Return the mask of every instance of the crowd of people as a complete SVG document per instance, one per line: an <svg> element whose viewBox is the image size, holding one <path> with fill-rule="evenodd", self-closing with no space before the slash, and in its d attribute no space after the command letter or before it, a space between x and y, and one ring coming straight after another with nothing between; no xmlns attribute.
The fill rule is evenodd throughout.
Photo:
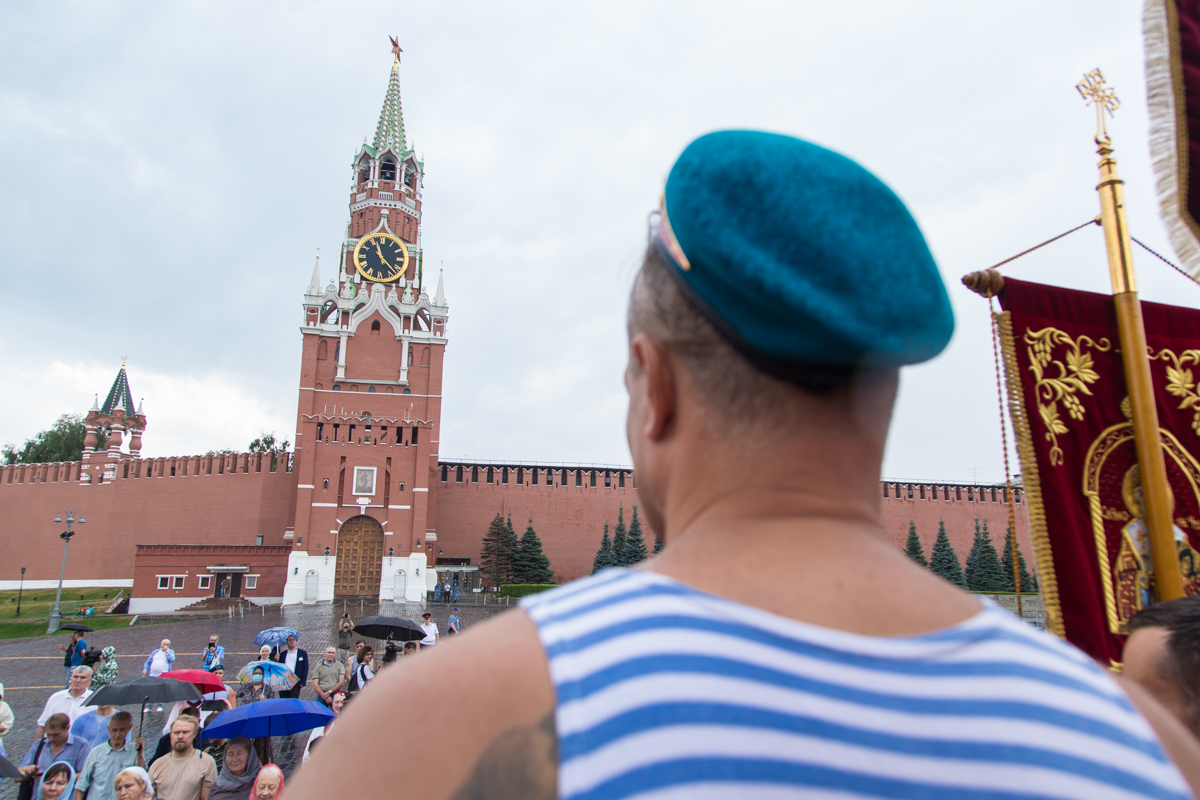
<svg viewBox="0 0 1200 800"><path fill-rule="evenodd" d="M110 705L88 705L96 689L117 682L116 648L106 647L93 658L83 633L73 633L68 644L56 646L65 653L67 687L49 695L36 723L35 739L20 762L20 800L261 800L276 800L282 791L285 772L275 763L271 737L205 737L205 731L224 711L265 700L300 697L306 686L337 718L350 699L391 662L413 656L419 649L416 642L407 642L402 649L389 639L384 657L377 660L373 648L354 634L355 624L347 614L339 621L335 646L328 646L311 669L309 654L299 646L297 636L289 635L277 646L263 645L235 683L226 683L226 651L215 634L210 637L196 667L213 675L224 689L206 683L200 701L181 701L168 708L164 725L148 751L144 736L134 735L134 715ZM142 662L141 675L158 678L180 665L170 639L164 639ZM0 685L0 756L7 756L2 740L16 722ZM307 761L314 746L334 726L332 722L308 732L301 760ZM275 663L285 669L287 688L276 688L267 677ZM438 630L426 614L422 646L436 645Z"/></svg>

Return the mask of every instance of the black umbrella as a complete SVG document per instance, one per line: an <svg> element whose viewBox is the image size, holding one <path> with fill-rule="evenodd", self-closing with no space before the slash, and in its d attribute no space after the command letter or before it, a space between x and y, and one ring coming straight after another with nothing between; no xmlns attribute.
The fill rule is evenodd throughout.
<svg viewBox="0 0 1200 800"><path fill-rule="evenodd" d="M94 629L82 623L72 622L60 626L58 630L67 631L94 632Z"/></svg>
<svg viewBox="0 0 1200 800"><path fill-rule="evenodd" d="M145 706L150 703L166 703L182 701L200 701L202 697L199 691L193 684L177 680L155 677L143 676L131 680L105 686L95 691L84 704L88 706L141 704L141 719L139 723L139 736L141 735Z"/></svg>
<svg viewBox="0 0 1200 800"><path fill-rule="evenodd" d="M0 778L12 778L20 780L24 778L17 766L5 758L0 755Z"/></svg>
<svg viewBox="0 0 1200 800"><path fill-rule="evenodd" d="M372 616L364 619L355 625L354 634L384 640L390 638L403 642L420 640L426 638L426 632L412 619L383 616Z"/></svg>

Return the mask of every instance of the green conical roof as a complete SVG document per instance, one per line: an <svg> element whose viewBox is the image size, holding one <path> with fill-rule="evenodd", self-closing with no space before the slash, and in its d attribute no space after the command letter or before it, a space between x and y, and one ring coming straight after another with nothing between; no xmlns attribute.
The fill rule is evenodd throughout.
<svg viewBox="0 0 1200 800"><path fill-rule="evenodd" d="M107 396L106 400L100 410L105 414L111 415L113 410L120 404L127 414L131 415L135 413L135 409L129 387L126 370L123 364Z"/></svg>
<svg viewBox="0 0 1200 800"><path fill-rule="evenodd" d="M399 152L405 152L405 138L398 73L398 61L394 60L389 80L387 91L372 145L376 152L389 145Z"/></svg>

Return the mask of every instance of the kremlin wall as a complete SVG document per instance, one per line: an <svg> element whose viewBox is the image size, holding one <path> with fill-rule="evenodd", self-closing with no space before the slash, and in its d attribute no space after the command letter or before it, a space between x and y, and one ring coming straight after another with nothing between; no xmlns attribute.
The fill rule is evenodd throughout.
<svg viewBox="0 0 1200 800"><path fill-rule="evenodd" d="M140 452L149 416L135 404L124 365L104 401L87 412L84 451L79 462L3 466L0 476L0 590L19 587L36 590L57 584L62 554L55 515L59 509L84 509L86 522L76 525L65 573L67 586L130 587L132 613L169 612L209 598L242 598L255 603L317 603L339 598L421 602L437 580L477 588L481 540L495 514L511 515L518 536L531 518L560 583L588 574L606 522L614 524L623 506L627 523L637 500L635 473L626 466L441 461L439 454L443 366L450 335L450 316L443 275L427 275L421 233L425 168L406 138L401 104L398 59L394 59L374 139L360 145L350 161L347 225L335 272L323 283L319 261L300 299L299 395L293 453L252 453L142 458ZM929 553L942 520L961 561L970 553L976 519L987 520L995 543L1002 544L1009 510L1001 488L979 485L885 482L879 486L884 522L891 541L902 548L912 521ZM1034 563L1023 493L1015 490L1017 539L1029 566ZM737 554L737 531L730 531L730 553ZM281 292L299 288L281 280Z"/></svg>

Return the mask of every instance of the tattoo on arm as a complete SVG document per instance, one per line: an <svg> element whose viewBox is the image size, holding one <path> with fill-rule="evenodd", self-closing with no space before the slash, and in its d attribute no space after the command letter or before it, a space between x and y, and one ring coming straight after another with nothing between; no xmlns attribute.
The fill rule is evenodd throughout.
<svg viewBox="0 0 1200 800"><path fill-rule="evenodd" d="M452 796L452 800L557 800L557 771L558 751L553 709L536 725L511 729L499 735L481 755L468 779Z"/></svg>

